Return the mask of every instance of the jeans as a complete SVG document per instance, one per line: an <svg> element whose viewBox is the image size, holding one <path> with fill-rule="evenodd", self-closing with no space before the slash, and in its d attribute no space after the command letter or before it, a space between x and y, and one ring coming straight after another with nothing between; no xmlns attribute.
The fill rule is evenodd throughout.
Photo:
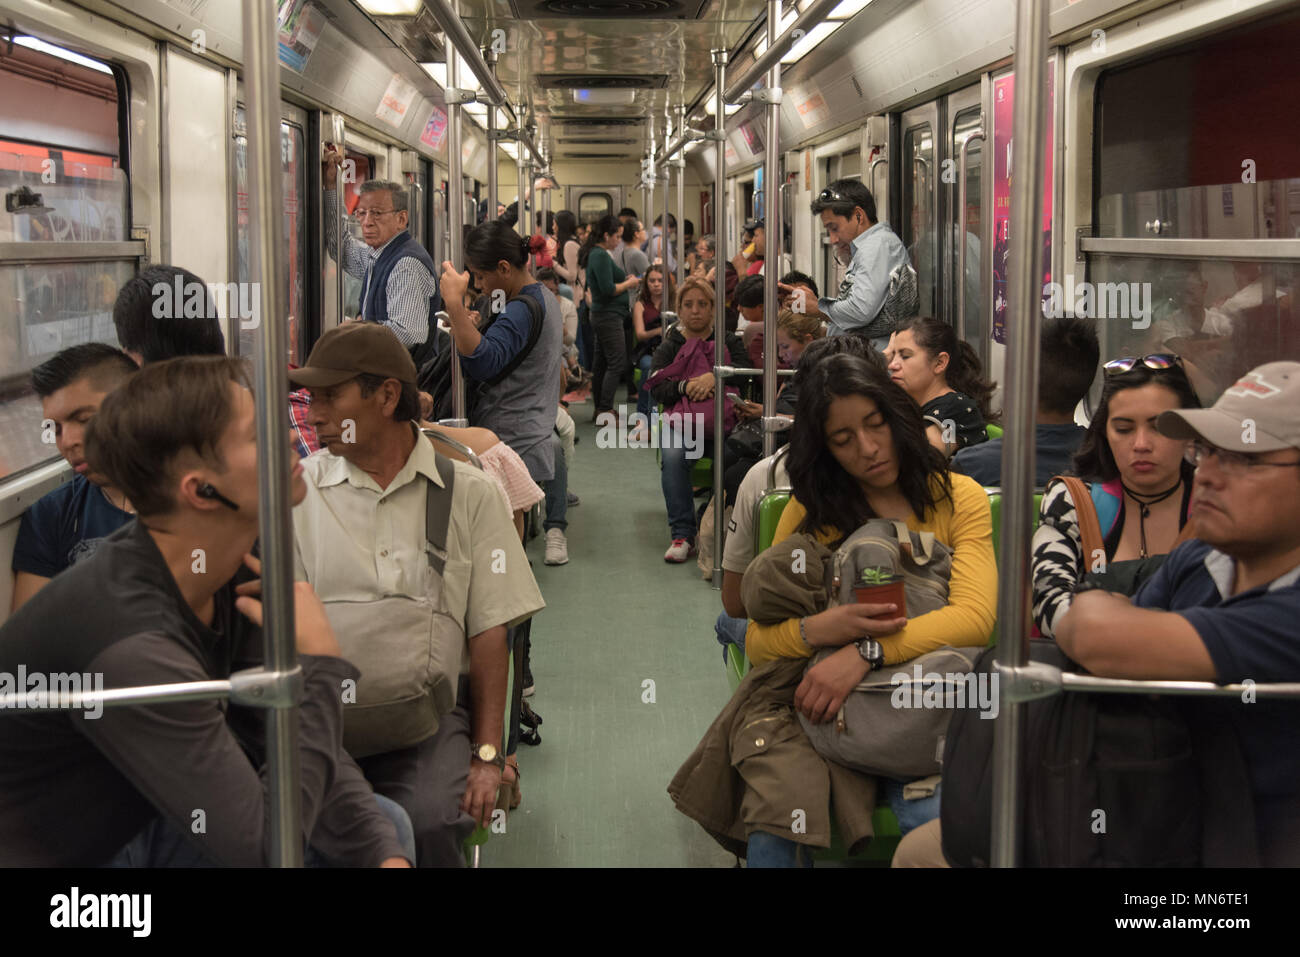
<svg viewBox="0 0 1300 957"><path fill-rule="evenodd" d="M593 312L591 323L595 339L592 393L594 405L597 412L613 409L614 399L620 379L624 376L627 364L626 342L622 316L617 313Z"/></svg>
<svg viewBox="0 0 1300 957"><path fill-rule="evenodd" d="M554 449L554 477L541 483L542 487L546 494L545 503L546 515L543 526L546 531L557 528L562 531L567 528L567 488L568 462L563 450L563 443L559 435L553 432L551 438Z"/></svg>
<svg viewBox="0 0 1300 957"><path fill-rule="evenodd" d="M135 867L213 867L220 866L203 852L197 845L186 838L182 831L163 818L158 816L118 852L107 866L116 868ZM414 865L416 858L414 831L409 815L398 803L376 793L374 797L384 815L393 823L404 856ZM304 853L304 864L307 868L345 866L329 859L310 845Z"/></svg>
<svg viewBox="0 0 1300 957"><path fill-rule="evenodd" d="M637 400L637 412L648 417L651 413L654 404L647 387L647 381L651 374L652 358L651 354L645 354L640 359L638 364L642 374Z"/></svg>
<svg viewBox="0 0 1300 957"><path fill-rule="evenodd" d="M744 651L745 638L748 622L748 618L735 618L731 616L724 610L719 615L715 623L715 635L720 645L722 645L724 663L727 659L727 645L732 644L739 646L740 650Z"/></svg>
<svg viewBox="0 0 1300 957"><path fill-rule="evenodd" d="M576 342L579 354L579 363L583 369L590 370L592 366L594 340L588 308L584 302L578 306L579 316L579 324Z"/></svg>
<svg viewBox="0 0 1300 957"><path fill-rule="evenodd" d="M693 464L701 455L702 449L685 449L682 433L669 423L665 423L660 431L661 449L661 482L672 539L694 540L697 531L691 475ZM696 436L702 444L702 437Z"/></svg>
<svg viewBox="0 0 1300 957"><path fill-rule="evenodd" d="M756 830L749 836L747 844L747 863L749 867L812 867L811 849L790 839ZM900 833L903 837L917 827L939 816L940 807L941 785L931 797L907 801L903 796L905 781L882 778L886 797L898 821Z"/></svg>

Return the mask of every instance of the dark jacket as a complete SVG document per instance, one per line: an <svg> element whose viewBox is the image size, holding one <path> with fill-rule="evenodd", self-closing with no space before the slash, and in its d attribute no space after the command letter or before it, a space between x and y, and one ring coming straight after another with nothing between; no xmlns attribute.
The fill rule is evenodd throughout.
<svg viewBox="0 0 1300 957"><path fill-rule="evenodd" d="M830 846L832 806L845 845L854 853L873 835L872 817L876 799L876 781L818 756L800 723L792 702L808 661L783 657L752 669L667 788L679 810L702 825L726 850L743 857L748 836L759 830L815 847ZM828 602L822 576L832 552L809 536L796 534L763 552L748 568L742 587L747 609L761 622L821 612ZM804 548L805 572L792 574L794 548ZM803 811L802 821L792 816L795 809Z"/></svg>
<svg viewBox="0 0 1300 957"><path fill-rule="evenodd" d="M687 341L675 323L654 352L652 358L652 373L667 366ZM651 387L650 392L654 400L666 406L672 406L682 394L677 380L666 380ZM724 340L731 365L748 369L748 358L740 338L734 334L727 334ZM712 343L715 337L711 334L706 341Z"/></svg>

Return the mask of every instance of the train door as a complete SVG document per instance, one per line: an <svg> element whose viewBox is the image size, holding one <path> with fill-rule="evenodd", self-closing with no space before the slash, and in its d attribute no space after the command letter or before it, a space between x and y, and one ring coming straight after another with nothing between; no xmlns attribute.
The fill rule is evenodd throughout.
<svg viewBox="0 0 1300 957"><path fill-rule="evenodd" d="M901 220L895 229L907 249L916 272L921 316L939 316L943 307L943 289L939 235L940 214L939 165L943 159L940 138L940 103L935 101L906 112L901 115Z"/></svg>
<svg viewBox="0 0 1300 957"><path fill-rule="evenodd" d="M940 188L944 194L944 227L942 231L944 260L943 302L947 305L945 316L976 349L983 361L987 362L986 347L991 328L985 329L985 282L982 252L983 207L982 194L982 140L980 136L983 112L981 86L974 86L947 96L945 145L946 155L940 164ZM963 177L965 181L965 206L960 202ZM969 140L964 165L962 159L962 146ZM964 265L961 256L963 244L965 248Z"/></svg>
<svg viewBox="0 0 1300 957"><path fill-rule="evenodd" d="M304 361L309 343L321 330L308 329L310 312L307 307L305 262L307 253L307 157L306 150L308 117L305 110L281 102L281 127L282 194L288 293L288 361L296 365ZM251 257L247 163L246 114L242 82L239 87L240 99L236 109L234 150L236 178L236 236L235 279L241 283L251 281ZM254 354L256 329L241 327L238 337L238 355L247 356Z"/></svg>

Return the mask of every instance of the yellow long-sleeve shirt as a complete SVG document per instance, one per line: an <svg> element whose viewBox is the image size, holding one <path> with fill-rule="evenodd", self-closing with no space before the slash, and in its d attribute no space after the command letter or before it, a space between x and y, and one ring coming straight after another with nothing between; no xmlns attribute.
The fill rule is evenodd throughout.
<svg viewBox="0 0 1300 957"><path fill-rule="evenodd" d="M906 523L913 531L929 531L954 552L948 605L910 620L905 627L893 635L880 639L887 664L895 664L947 645L968 646L986 643L996 619L997 570L993 550L991 513L986 492L971 478L952 473L952 502L944 501L925 523L913 518ZM799 636L799 618L768 625L749 622L744 647L751 662L755 665L781 657L809 657L812 652ZM774 545L790 536L806 515L806 509L792 497L784 511L774 536ZM840 537L840 532L832 530L816 535L824 545Z"/></svg>

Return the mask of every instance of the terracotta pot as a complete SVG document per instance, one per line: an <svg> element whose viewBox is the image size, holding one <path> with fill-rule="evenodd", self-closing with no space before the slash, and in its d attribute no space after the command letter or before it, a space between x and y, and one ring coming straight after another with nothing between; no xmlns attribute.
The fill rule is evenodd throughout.
<svg viewBox="0 0 1300 957"><path fill-rule="evenodd" d="M873 616L878 620L892 620L899 617L907 617L904 583L901 578L888 584L864 586L855 586L853 590L856 603L893 604L897 606L897 612Z"/></svg>

